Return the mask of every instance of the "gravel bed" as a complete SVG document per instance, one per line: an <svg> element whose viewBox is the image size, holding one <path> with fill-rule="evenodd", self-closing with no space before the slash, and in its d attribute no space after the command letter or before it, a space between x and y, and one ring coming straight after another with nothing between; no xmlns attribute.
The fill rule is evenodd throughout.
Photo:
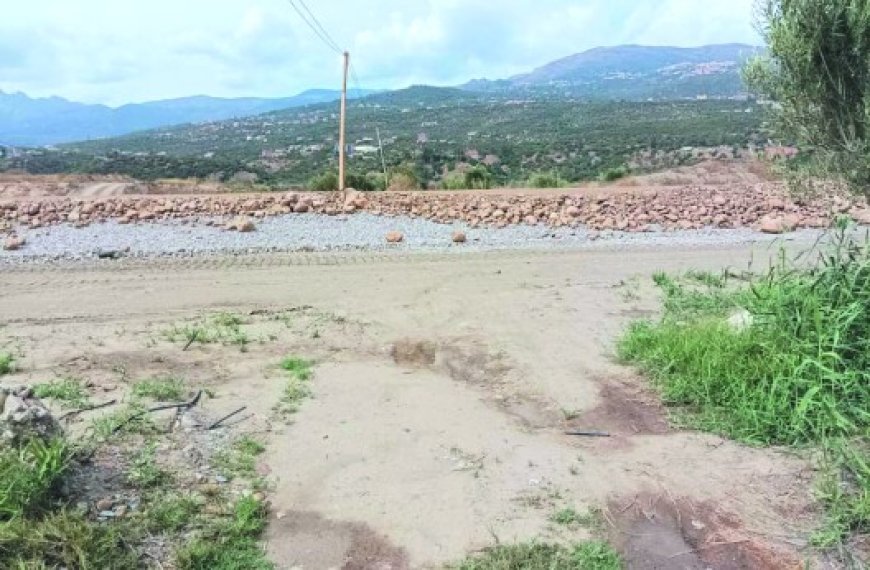
<svg viewBox="0 0 870 570"><path fill-rule="evenodd" d="M18 251L0 251L0 264L28 261L72 260L93 258L101 251L125 251L129 257L194 256L199 254L304 251L473 251L515 249L582 248L611 248L657 246L694 246L767 242L776 239L748 229L724 230L719 229L634 233L610 231L591 232L583 228L554 228L520 225L503 228L470 228L462 223L446 225L408 217L383 217L363 213L345 217L333 217L317 214L280 216L256 221L257 231L249 233L237 233L202 224L185 224L177 221L120 225L113 221L77 228L67 225L36 229L19 228L17 233L27 239L26 245ZM399 230L405 237L404 243L394 245L385 243L385 233ZM819 231L805 230L788 235L788 239L811 239L819 235ZM468 241L462 245L452 244L452 233L457 230L465 231Z"/></svg>

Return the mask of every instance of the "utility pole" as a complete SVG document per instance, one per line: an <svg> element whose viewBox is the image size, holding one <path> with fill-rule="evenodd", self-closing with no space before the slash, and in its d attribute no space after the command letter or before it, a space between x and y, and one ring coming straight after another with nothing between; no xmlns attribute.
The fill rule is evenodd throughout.
<svg viewBox="0 0 870 570"><path fill-rule="evenodd" d="M382 165L384 175L385 185L385 190L389 188L390 183L384 155L382 140L380 134L379 127L376 127L376 130Z"/></svg>
<svg viewBox="0 0 870 570"><path fill-rule="evenodd" d="M339 186L338 190L342 192L345 190L346 168L346 131L347 84L350 54L346 50L343 54L344 63L343 70L343 79L341 99L340 125L339 148Z"/></svg>

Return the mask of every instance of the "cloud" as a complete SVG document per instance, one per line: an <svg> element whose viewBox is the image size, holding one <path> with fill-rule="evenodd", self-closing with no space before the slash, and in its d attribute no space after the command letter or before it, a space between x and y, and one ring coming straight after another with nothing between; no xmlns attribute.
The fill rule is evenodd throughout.
<svg viewBox="0 0 870 570"><path fill-rule="evenodd" d="M11 5L0 25L0 90L20 90L39 96L58 94L73 99L114 104L203 93L221 96L283 96L314 87L338 87L341 60L304 25L286 0L249 0L239 3L217 3L212 0L150 0L147 4L108 0L31 0ZM499 4L458 0L374 0L349 7L347 0L306 1L337 42L351 51L355 69L365 87L399 87L414 83L455 84L479 77L499 78L523 72L549 61L597 46L630 43L690 45L730 41L757 42L751 23L751 0L502 0Z"/></svg>

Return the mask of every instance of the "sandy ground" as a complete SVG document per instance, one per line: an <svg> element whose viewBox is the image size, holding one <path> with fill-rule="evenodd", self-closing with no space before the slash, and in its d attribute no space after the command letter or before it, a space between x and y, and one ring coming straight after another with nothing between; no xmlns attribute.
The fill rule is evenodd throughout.
<svg viewBox="0 0 870 570"><path fill-rule="evenodd" d="M794 568L812 553L804 548L817 516L811 497L813 474L807 462L784 451L748 448L712 435L673 430L642 378L613 361L613 341L630 320L655 315L657 299L648 277L656 270L744 268L752 255L760 265L772 250L730 246L585 252L358 255L297 254L66 266L4 268L0 274L0 347L13 347L23 355L22 381L35 381L71 371L75 362L89 362L83 373L106 380L124 369L123 377L162 371L182 374L216 391L215 414L243 402L264 419L281 391L273 363L288 351L317 359L313 399L304 403L291 424L270 427L265 467L274 481L268 551L281 568L435 568L490 545L534 538L562 541L586 538L589 529L564 529L548 521L558 508L603 508L609 537L622 551L632 568ZM232 347L209 346L183 352L159 339L159 331L173 323L222 310L251 315L253 331L271 331L269 339L242 354ZM589 439L563 435L566 427L607 430L613 437ZM287 330L278 334L272 315L289 315Z"/></svg>

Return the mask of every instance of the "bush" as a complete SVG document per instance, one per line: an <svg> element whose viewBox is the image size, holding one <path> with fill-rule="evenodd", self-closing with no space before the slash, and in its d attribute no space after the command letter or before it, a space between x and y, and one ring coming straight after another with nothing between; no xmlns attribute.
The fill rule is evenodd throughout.
<svg viewBox="0 0 870 570"><path fill-rule="evenodd" d="M14 369L14 358L12 354L6 353L0 353L0 376L2 376L11 373Z"/></svg>
<svg viewBox="0 0 870 570"><path fill-rule="evenodd" d="M416 177L412 173L404 172L397 172L390 175L388 190L393 191L412 191L420 189L419 183Z"/></svg>
<svg viewBox="0 0 870 570"><path fill-rule="evenodd" d="M339 183L338 178L338 174L334 172L327 172L313 178L308 182L308 190L320 192L324 192L337 191Z"/></svg>
<svg viewBox="0 0 870 570"><path fill-rule="evenodd" d="M535 173L528 178L527 185L528 187L541 189L550 188L561 188L567 186L567 182L555 173Z"/></svg>
<svg viewBox="0 0 870 570"><path fill-rule="evenodd" d="M619 167L617 168L610 168L603 171L599 174L599 180L603 182L612 182L618 180L627 176L629 171L624 167Z"/></svg>

